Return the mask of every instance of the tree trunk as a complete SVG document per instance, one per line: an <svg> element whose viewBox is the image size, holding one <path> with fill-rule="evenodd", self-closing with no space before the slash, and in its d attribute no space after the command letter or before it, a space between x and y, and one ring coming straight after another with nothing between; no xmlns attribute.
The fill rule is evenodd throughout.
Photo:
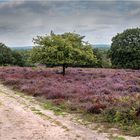
<svg viewBox="0 0 140 140"><path fill-rule="evenodd" d="M66 68L65 64L63 64L63 77L65 74L65 68Z"/></svg>

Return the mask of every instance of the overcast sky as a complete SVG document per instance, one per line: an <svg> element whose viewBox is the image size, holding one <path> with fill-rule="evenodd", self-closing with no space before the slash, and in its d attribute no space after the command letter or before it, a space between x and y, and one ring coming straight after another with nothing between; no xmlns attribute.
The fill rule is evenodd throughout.
<svg viewBox="0 0 140 140"><path fill-rule="evenodd" d="M112 36L116 35L118 32L122 32L125 29L135 27L140 27L140 1L112 0L112 1L107 0L101 1L89 1L85 0L85 1L78 0L72 1L68 0L62 1L58 0L54 1L47 1L49 0L44 1L40 0L32 1L27 0L23 1L11 0L0 0L0 42L4 43L8 46L27 46L32 45L32 38L38 35L42 35L47 34L52 30L56 33L72 32L75 31L75 32L86 36L85 40L93 44L110 44Z"/></svg>

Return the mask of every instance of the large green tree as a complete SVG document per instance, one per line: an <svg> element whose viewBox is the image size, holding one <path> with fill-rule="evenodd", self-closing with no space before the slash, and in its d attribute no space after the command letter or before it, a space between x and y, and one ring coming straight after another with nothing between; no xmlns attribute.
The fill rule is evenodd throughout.
<svg viewBox="0 0 140 140"><path fill-rule="evenodd" d="M80 36L79 34L73 33L55 34L52 32L51 31L50 35L42 36L37 36L37 38L33 39L35 46L32 51L31 56L32 61L36 63L36 62L48 65L49 64L54 65L58 65L63 66L63 75L65 75L65 68L72 65L94 65L96 62L96 57L93 53L91 45L83 41L84 37L85 36Z"/></svg>
<svg viewBox="0 0 140 140"><path fill-rule="evenodd" d="M112 39L111 49L110 49L109 53L111 60L113 66L119 68L128 68L139 69L140 67L140 28L136 28L132 29L128 29L123 32L118 34L114 37Z"/></svg>

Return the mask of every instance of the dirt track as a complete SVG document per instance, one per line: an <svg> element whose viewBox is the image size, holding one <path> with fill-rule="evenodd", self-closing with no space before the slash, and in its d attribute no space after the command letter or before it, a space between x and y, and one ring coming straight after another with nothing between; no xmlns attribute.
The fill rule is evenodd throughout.
<svg viewBox="0 0 140 140"><path fill-rule="evenodd" d="M43 110L36 102L34 98L26 96L22 97L21 95L17 94L15 94L15 92L8 88L0 84L0 140L107 140L109 139L107 134L103 133L98 133L83 126L75 123L64 117L59 116L55 116L52 111L47 110ZM140 140L140 138L125 137L130 140Z"/></svg>

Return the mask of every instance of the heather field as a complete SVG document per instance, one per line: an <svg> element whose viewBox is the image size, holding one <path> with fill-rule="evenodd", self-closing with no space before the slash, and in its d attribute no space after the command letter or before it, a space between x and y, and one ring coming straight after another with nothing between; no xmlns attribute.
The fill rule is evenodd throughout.
<svg viewBox="0 0 140 140"><path fill-rule="evenodd" d="M88 114L90 117L90 121L111 122L109 123L114 124L121 128L125 131L132 135L140 135L140 74L140 70L135 70L113 69L107 69L69 68L66 71L65 77L60 74L56 74L56 69L50 68L44 68L6 67L0 67L0 77L1 81L6 85L13 87L15 89L37 98L40 97L44 97L42 98L49 102L51 101L53 105L59 107L64 110L67 110L84 114Z"/></svg>

